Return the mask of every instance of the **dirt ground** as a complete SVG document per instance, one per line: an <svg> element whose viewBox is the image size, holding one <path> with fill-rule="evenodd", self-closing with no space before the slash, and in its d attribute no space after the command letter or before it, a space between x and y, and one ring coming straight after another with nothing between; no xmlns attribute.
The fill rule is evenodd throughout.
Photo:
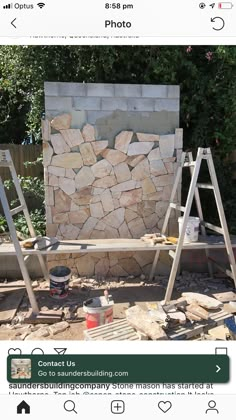
<svg viewBox="0 0 236 420"><path fill-rule="evenodd" d="M19 302L19 295L14 299L15 292L24 290L24 284L22 280L0 282L0 340L69 340L84 340L84 331L86 327L85 314L83 310L83 302L89 298L103 295L104 290L108 290L114 301L113 316L115 321L116 320L125 318L125 310L131 306L136 304L140 305L143 309L147 309L146 302L156 302L164 299L168 278L166 277L156 277L154 281L150 283L143 276L140 278L130 278L120 279L108 279L98 280L94 278L72 278L69 291L68 297L60 300L50 297L49 292L49 284L43 279L38 279L33 282L33 287L40 310L46 312L49 310L62 310L64 313L64 322L69 323L67 328L58 333L47 334L47 325L39 325L35 326L24 324L24 319L27 314L30 307L28 298L26 292L18 292L24 294ZM229 291L233 291L232 283L228 278L224 278L217 276L213 279L209 279L208 274L190 273L184 272L177 278L172 298L173 299L179 298L183 292L189 291L208 294L210 297L215 293ZM228 331L226 327L222 326L211 330L208 338L224 340ZM9 311L9 315L12 319L3 323L1 321L3 314L7 315L5 310ZM9 300L10 307L6 305Z"/></svg>

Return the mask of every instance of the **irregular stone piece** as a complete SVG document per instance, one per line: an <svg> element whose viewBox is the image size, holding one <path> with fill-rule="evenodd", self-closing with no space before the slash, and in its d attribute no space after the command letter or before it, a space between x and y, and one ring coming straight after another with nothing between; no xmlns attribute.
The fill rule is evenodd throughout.
<svg viewBox="0 0 236 420"><path fill-rule="evenodd" d="M145 334L153 340L168 340L168 338L165 332L162 328L156 321L152 319L148 312L145 311L138 306L136 305L126 310L126 317L129 324L137 330Z"/></svg>
<svg viewBox="0 0 236 420"><path fill-rule="evenodd" d="M164 187L168 185L173 185L174 179L173 175L171 174L166 174L168 175L163 175L155 177L152 177L152 180L156 187Z"/></svg>
<svg viewBox="0 0 236 420"><path fill-rule="evenodd" d="M80 189L90 185L94 182L95 178L93 173L90 167L85 166L83 167L82 167L75 177L75 185L77 189Z"/></svg>
<svg viewBox="0 0 236 420"><path fill-rule="evenodd" d="M125 221L124 221L120 227L119 228L119 233L121 238L132 238L132 237L129 230L127 225Z"/></svg>
<svg viewBox="0 0 236 420"><path fill-rule="evenodd" d="M44 167L50 165L52 159L53 153L53 149L50 145L49 143L43 142L43 161Z"/></svg>
<svg viewBox="0 0 236 420"><path fill-rule="evenodd" d="M43 120L42 118L41 123L42 137L43 141L47 142L50 141L50 137L51 131L50 123L47 119Z"/></svg>
<svg viewBox="0 0 236 420"><path fill-rule="evenodd" d="M48 166L48 168L47 169L49 173L58 177L64 177L65 175L65 171L67 171L63 168L58 167L54 166Z"/></svg>
<svg viewBox="0 0 236 420"><path fill-rule="evenodd" d="M93 173L96 178L103 178L109 175L111 175L110 174L112 170L112 165L105 159L102 160L94 164L91 169L92 169Z"/></svg>
<svg viewBox="0 0 236 420"><path fill-rule="evenodd" d="M156 190L155 186L150 178L145 178L145 179L141 181L142 191L143 189L143 194L148 194L146 195L156 192Z"/></svg>
<svg viewBox="0 0 236 420"><path fill-rule="evenodd" d="M137 155L148 154L151 150L154 144L153 142L134 142L129 145L127 154L129 155L127 156L133 156Z"/></svg>
<svg viewBox="0 0 236 420"><path fill-rule="evenodd" d="M83 226L80 232L79 239L88 239L90 236L92 231L95 227L99 220L93 217L89 217Z"/></svg>
<svg viewBox="0 0 236 420"><path fill-rule="evenodd" d="M160 136L160 139L159 144L161 157L164 158L172 157L174 152L175 136L173 135L162 135L164 136Z"/></svg>
<svg viewBox="0 0 236 420"><path fill-rule="evenodd" d="M74 193L75 191L75 181L71 179L67 178L61 178L60 176L59 181L59 186L66 194L70 195Z"/></svg>
<svg viewBox="0 0 236 420"><path fill-rule="evenodd" d="M128 223L128 227L130 231L133 238L139 238L144 235L145 231L146 233L146 228L143 222L143 219L141 218L137 218L132 220Z"/></svg>
<svg viewBox="0 0 236 420"><path fill-rule="evenodd" d="M55 214L53 217L53 223L68 223L69 221L68 217L68 213L57 213L59 214Z"/></svg>
<svg viewBox="0 0 236 420"><path fill-rule="evenodd" d="M114 166L120 163L125 161L127 156L123 153L118 150L108 149L106 149L102 154L102 156L108 160L108 162L109 162Z"/></svg>
<svg viewBox="0 0 236 420"><path fill-rule="evenodd" d="M145 155L140 155L138 156L133 156L127 157L126 162L129 166L134 167L139 163L145 158Z"/></svg>
<svg viewBox="0 0 236 420"><path fill-rule="evenodd" d="M124 217L125 209L121 208L115 210L103 218L102 220L105 224L117 229L121 226L120 225L124 222Z"/></svg>
<svg viewBox="0 0 236 420"><path fill-rule="evenodd" d="M71 224L80 224L85 222L88 218L90 216L89 211L88 209L81 209L78 211L71 211L69 214L69 220Z"/></svg>
<svg viewBox="0 0 236 420"><path fill-rule="evenodd" d="M156 148L152 150L151 151L148 155L148 157L147 155L149 161L158 160L162 159L161 156L160 152L160 148L158 148L160 147Z"/></svg>
<svg viewBox="0 0 236 420"><path fill-rule="evenodd" d="M131 173L127 164L128 163L123 162L119 164L118 164L114 167L114 171L117 179L117 182L120 183L127 181L131 179Z"/></svg>
<svg viewBox="0 0 236 420"><path fill-rule="evenodd" d="M144 219L143 220L145 225L147 229L153 229L156 225L157 227L158 222L158 218L156 213L152 214L148 216L144 217Z"/></svg>
<svg viewBox="0 0 236 420"><path fill-rule="evenodd" d="M107 258L103 258L98 261L98 262L95 266L95 274L97 275L106 276L109 270L109 259Z"/></svg>
<svg viewBox="0 0 236 420"><path fill-rule="evenodd" d="M106 224L102 221L100 220L97 224L96 226L96 230L101 230L102 231L106 229Z"/></svg>
<svg viewBox="0 0 236 420"><path fill-rule="evenodd" d="M56 190L55 193L55 209L56 209L58 213L63 212L69 212L71 204L71 200L70 197L61 190Z"/></svg>
<svg viewBox="0 0 236 420"><path fill-rule="evenodd" d="M150 163L150 169L151 175L157 176L166 174L167 172L166 168L162 160L152 160Z"/></svg>
<svg viewBox="0 0 236 420"><path fill-rule="evenodd" d="M98 218L98 219L103 217L104 215L104 213L102 205L99 201L98 203L92 204L90 204L90 212L92 217Z"/></svg>
<svg viewBox="0 0 236 420"><path fill-rule="evenodd" d="M160 137L159 135L154 134L140 133L136 133L136 135L138 139L138 141L143 142L152 142L159 141Z"/></svg>
<svg viewBox="0 0 236 420"><path fill-rule="evenodd" d="M54 192L53 187L47 186L45 190L45 204L48 206L54 206Z"/></svg>
<svg viewBox="0 0 236 420"><path fill-rule="evenodd" d="M112 187L111 190L112 193L115 192L129 191L130 190L135 189L136 185L136 181L132 180L124 182L123 182Z"/></svg>
<svg viewBox="0 0 236 420"><path fill-rule="evenodd" d="M80 230L78 227L71 224L61 224L60 226L60 230L62 235L64 239L68 239L73 240L77 239L77 238L79 234ZM69 221L70 219L71 212L69 215Z"/></svg>
<svg viewBox="0 0 236 420"><path fill-rule="evenodd" d="M66 169L65 173L65 177L67 178L74 179L76 174L75 173L72 169Z"/></svg>
<svg viewBox="0 0 236 420"><path fill-rule="evenodd" d="M113 277L127 277L129 273L126 272L121 266L117 264L118 265L115 265L111 267L110 268L110 272Z"/></svg>
<svg viewBox="0 0 236 420"><path fill-rule="evenodd" d="M51 127L58 131L62 130L69 129L71 125L71 121L72 119L71 115L67 114L62 114L62 115L54 117L52 121L51 122Z"/></svg>
<svg viewBox="0 0 236 420"><path fill-rule="evenodd" d="M53 175L49 175L49 185L54 187L58 187L59 185L59 178L57 176Z"/></svg>
<svg viewBox="0 0 236 420"><path fill-rule="evenodd" d="M119 233L117 229L111 226L107 225L105 231L105 238L110 239L111 237L111 239L115 238L119 238Z"/></svg>
<svg viewBox="0 0 236 420"><path fill-rule="evenodd" d="M102 153L108 146L108 142L107 140L103 140L101 141L96 141L91 143L95 154L96 156Z"/></svg>
<svg viewBox="0 0 236 420"><path fill-rule="evenodd" d="M89 143L84 143L80 145L80 150L81 154L84 164L85 165L90 166L96 163L97 161L97 159L95 153L94 153L92 145Z"/></svg>
<svg viewBox="0 0 236 420"><path fill-rule="evenodd" d="M91 142L95 141L95 129L92 125L88 124L87 124L83 127L82 131L82 135L86 143L87 142Z"/></svg>
<svg viewBox="0 0 236 420"><path fill-rule="evenodd" d="M134 255L134 259L136 260L140 267L143 267L151 263L153 263L155 252L156 251L152 252L148 251L150 252L135 252Z"/></svg>
<svg viewBox="0 0 236 420"><path fill-rule="evenodd" d="M142 189L140 188L141 189L137 189L129 191L123 192L121 195L120 201L120 205L123 207L127 207L142 201Z"/></svg>
<svg viewBox="0 0 236 420"><path fill-rule="evenodd" d="M80 206L81 205L85 205L90 203L91 197L92 187L84 187L86 188L81 188L80 191L77 192L70 196L70 197L76 205Z"/></svg>
<svg viewBox="0 0 236 420"><path fill-rule="evenodd" d="M145 159L135 166L131 173L132 175L132 179L138 181L140 181L146 178L149 178L150 176L150 170L149 163L147 159Z"/></svg>
<svg viewBox="0 0 236 420"><path fill-rule="evenodd" d="M122 131L116 136L115 143L115 149L116 149L126 154L128 150L128 147L131 141L133 134L133 132L131 131Z"/></svg>
<svg viewBox="0 0 236 420"><path fill-rule="evenodd" d="M105 190L104 188L93 188L92 195L93 193L93 196L102 194Z"/></svg>
<svg viewBox="0 0 236 420"><path fill-rule="evenodd" d="M156 214L157 214L159 218L161 218L165 215L169 204L168 202L160 201L156 203Z"/></svg>
<svg viewBox="0 0 236 420"><path fill-rule="evenodd" d="M65 141L70 148L78 146L82 143L84 142L80 129L68 129L66 130L62 130L61 133Z"/></svg>
<svg viewBox="0 0 236 420"><path fill-rule="evenodd" d="M51 137L51 142L53 146L54 151L56 154L60 154L70 152L70 148L66 142L65 141L61 134L57 133L59 134L52 134Z"/></svg>
<svg viewBox="0 0 236 420"><path fill-rule="evenodd" d="M137 213L132 210L131 210L127 208L126 210L125 208L125 220L127 223L134 219L138 217Z"/></svg>
<svg viewBox="0 0 236 420"><path fill-rule="evenodd" d="M208 311L197 304L195 303L191 303L191 304L186 306L186 310L194 315L195 315L201 318L202 319L207 320L209 319L209 315Z"/></svg>
<svg viewBox="0 0 236 420"><path fill-rule="evenodd" d="M132 257L128 258L123 258L119 260L119 265L126 271L130 274L136 276L140 275L141 271L139 266L136 260Z"/></svg>
<svg viewBox="0 0 236 420"><path fill-rule="evenodd" d="M74 169L72 168L78 169L82 167L83 163L82 158L80 153L74 152L72 153L65 153L61 155L59 155L53 156L52 161L52 166L56 166L61 167L67 169Z"/></svg>
<svg viewBox="0 0 236 420"><path fill-rule="evenodd" d="M174 167L172 162L167 162L163 164L165 165L165 167L167 171L167 172L172 174L174 171Z"/></svg>
<svg viewBox="0 0 236 420"><path fill-rule="evenodd" d="M90 237L92 239L105 239L106 237L105 231L98 230L94 229L91 234Z"/></svg>
<svg viewBox="0 0 236 420"><path fill-rule="evenodd" d="M219 301L218 300L203 294L198 293L186 292L181 294L184 297L188 304L196 303L204 308L209 309L218 309L222 307L223 305L223 303Z"/></svg>
<svg viewBox="0 0 236 420"><path fill-rule="evenodd" d="M94 187L104 188L108 188L114 186L117 182L115 176L107 176L101 179L96 180L93 184Z"/></svg>
<svg viewBox="0 0 236 420"><path fill-rule="evenodd" d="M114 205L111 193L109 189L106 189L100 196L103 208L105 212L110 212L114 211Z"/></svg>

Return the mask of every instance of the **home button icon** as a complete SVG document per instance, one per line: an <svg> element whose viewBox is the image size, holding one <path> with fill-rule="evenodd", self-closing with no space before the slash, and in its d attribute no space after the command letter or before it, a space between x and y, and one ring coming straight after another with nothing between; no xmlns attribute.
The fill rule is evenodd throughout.
<svg viewBox="0 0 236 420"><path fill-rule="evenodd" d="M30 414L30 406L23 400L17 407L17 414Z"/></svg>

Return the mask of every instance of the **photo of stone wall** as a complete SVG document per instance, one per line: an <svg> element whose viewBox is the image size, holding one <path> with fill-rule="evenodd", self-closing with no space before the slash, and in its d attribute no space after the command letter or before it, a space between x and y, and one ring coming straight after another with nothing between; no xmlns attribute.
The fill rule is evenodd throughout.
<svg viewBox="0 0 236 420"><path fill-rule="evenodd" d="M75 129L73 109L68 112L46 111L46 117L42 122L43 148L43 159L45 171L47 230L47 234L62 240L129 238L139 238L146 233L157 232L161 230L182 150L182 129L175 128L172 133L163 134L162 130L151 133L127 128L127 124L113 136L113 129L109 129L109 136L103 138L101 126L83 121ZM101 275L119 276L147 274L153 259L153 253L144 253L136 252L123 255L91 254L50 257L49 265L53 266L57 258L81 275ZM169 231L173 234L177 227L177 216L173 210ZM141 119L144 113L138 111ZM88 106L93 106L87 101ZM78 108L78 97L76 102Z"/></svg>

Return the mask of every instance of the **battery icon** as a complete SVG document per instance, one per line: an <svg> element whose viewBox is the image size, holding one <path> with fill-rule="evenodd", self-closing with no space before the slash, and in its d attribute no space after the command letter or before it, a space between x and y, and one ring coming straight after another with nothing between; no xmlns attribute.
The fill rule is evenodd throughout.
<svg viewBox="0 0 236 420"><path fill-rule="evenodd" d="M221 9L232 9L233 5L231 2L220 2L222 3L218 3L218 8Z"/></svg>

